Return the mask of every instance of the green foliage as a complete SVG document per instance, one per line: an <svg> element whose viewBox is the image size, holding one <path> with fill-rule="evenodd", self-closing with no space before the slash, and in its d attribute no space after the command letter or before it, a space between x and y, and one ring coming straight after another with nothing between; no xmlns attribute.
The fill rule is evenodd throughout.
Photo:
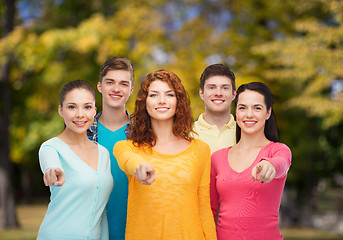
<svg viewBox="0 0 343 240"><path fill-rule="evenodd" d="M235 72L237 85L252 81L264 81L271 89L275 98L275 111L282 141L291 147L293 154L293 162L289 177L289 184L308 189L312 189L320 177L329 177L332 172L343 172L341 160L343 158L341 137L336 133L342 130L343 122L342 91L334 99L331 94L333 81L343 79L343 51L343 32L342 1L311 0L313 1L255 0L223 1L214 0L170 1L159 0L125 1L88 1L80 7L84 1L41 1L31 0L32 6L41 11L40 15L29 24L19 24L10 35L0 41L0 64L11 58L14 64L11 72L12 102L11 128L11 156L13 161L19 163L30 163L37 160L37 149L43 141L60 133L63 126L62 120L57 113L60 89L66 82L77 79L84 79L96 86L101 65L108 58L114 56L124 56L132 61L135 71L134 92L127 105L128 111L133 112L135 97L142 81L148 73L162 68L175 72L182 80L191 97L191 105L194 119L203 111L203 104L198 95L200 74L207 65L217 62L225 63ZM101 111L101 100L99 95L96 102Z"/></svg>

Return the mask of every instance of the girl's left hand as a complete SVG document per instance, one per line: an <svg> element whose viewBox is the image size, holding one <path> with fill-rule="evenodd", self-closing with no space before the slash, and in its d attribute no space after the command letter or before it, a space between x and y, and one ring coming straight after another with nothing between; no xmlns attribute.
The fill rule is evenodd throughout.
<svg viewBox="0 0 343 240"><path fill-rule="evenodd" d="M265 160L263 160L257 164L252 170L252 174L251 175L255 182L256 180L259 181L260 181L263 183L267 183L271 181L272 181L276 174L276 173L275 169L271 163Z"/></svg>

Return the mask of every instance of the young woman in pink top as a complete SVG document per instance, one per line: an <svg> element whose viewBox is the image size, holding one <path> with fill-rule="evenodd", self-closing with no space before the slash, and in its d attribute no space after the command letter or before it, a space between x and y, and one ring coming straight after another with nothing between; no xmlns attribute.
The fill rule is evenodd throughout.
<svg viewBox="0 0 343 240"><path fill-rule="evenodd" d="M276 121L272 108L273 102L273 96L265 84L258 82L253 82L240 86L237 91L236 103L236 116L237 128L236 135L237 145L222 149L212 154L211 182L210 187L212 213L217 220L217 234L218 240L240 239L238 240L255 240L260 239L269 240L283 239L278 226L279 222L278 216L281 198L287 175L291 162L291 151L286 145L279 142Z"/></svg>

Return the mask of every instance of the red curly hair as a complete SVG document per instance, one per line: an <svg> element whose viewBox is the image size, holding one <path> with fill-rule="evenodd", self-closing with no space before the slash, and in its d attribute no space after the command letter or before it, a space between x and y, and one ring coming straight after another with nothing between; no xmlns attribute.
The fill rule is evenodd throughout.
<svg viewBox="0 0 343 240"><path fill-rule="evenodd" d="M189 133L193 132L193 123L190 105L189 95L182 84L180 78L175 74L171 72L163 70L159 70L155 72L148 74L141 86L135 104L135 110L131 117L130 122L127 128L128 139L133 141L136 146L146 146L153 147L156 143L156 137L152 129L151 123L151 119L147 111L146 102L150 85L153 81L159 80L167 83L171 89L173 89L175 93L177 101L176 111L174 116L173 133L177 136L182 137L187 140L193 140Z"/></svg>

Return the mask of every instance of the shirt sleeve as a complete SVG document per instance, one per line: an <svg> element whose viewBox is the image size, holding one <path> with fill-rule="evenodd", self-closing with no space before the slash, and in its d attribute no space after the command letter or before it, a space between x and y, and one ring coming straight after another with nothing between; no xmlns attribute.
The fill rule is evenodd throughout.
<svg viewBox="0 0 343 240"><path fill-rule="evenodd" d="M113 149L113 153L115 158L117 159L118 165L122 171L123 170L126 174L134 175L134 171L138 165L145 162L145 160L141 154L136 153L135 148L132 144L130 144L129 140L124 140L116 143Z"/></svg>
<svg viewBox="0 0 343 240"><path fill-rule="evenodd" d="M210 149L208 145L204 143L201 147L201 151L200 149L196 150L200 153L198 156L201 156L204 168L203 169L200 182L198 189L199 208L201 221L202 226L205 237L206 240L212 239L216 239L216 233L215 229L214 218L212 217L210 201L210 179L211 157L211 153Z"/></svg>
<svg viewBox="0 0 343 240"><path fill-rule="evenodd" d="M59 155L56 149L52 147L47 145L42 145L39 151L39 161L41 169L44 175L49 169L54 168L59 168L63 171L60 160Z"/></svg>
<svg viewBox="0 0 343 240"><path fill-rule="evenodd" d="M271 157L263 157L260 161L264 160L268 161L272 164L275 169L276 173L275 177L276 179L284 177L287 173L289 169L291 164L291 160L292 156L291 151L286 145L281 143L277 143L276 148L271 149L271 153L269 156Z"/></svg>
<svg viewBox="0 0 343 240"><path fill-rule="evenodd" d="M217 155L218 154L212 154L211 159L211 165L210 184L210 193L211 207L213 215L214 219L215 218L218 212L219 204L219 195L216 188L216 177L217 175L215 166L214 162Z"/></svg>

